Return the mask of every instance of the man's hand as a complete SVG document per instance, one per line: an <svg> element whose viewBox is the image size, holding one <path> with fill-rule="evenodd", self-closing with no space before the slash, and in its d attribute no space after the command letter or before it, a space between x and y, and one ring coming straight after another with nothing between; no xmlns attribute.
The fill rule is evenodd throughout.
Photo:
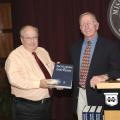
<svg viewBox="0 0 120 120"><path fill-rule="evenodd" d="M59 83L57 80L49 79L44 79L40 81L40 87L43 88L55 88L55 85Z"/></svg>
<svg viewBox="0 0 120 120"><path fill-rule="evenodd" d="M106 75L99 75L97 76L93 76L91 80L90 81L90 85L92 88L96 88L95 87L98 83L106 81L108 78L108 76Z"/></svg>

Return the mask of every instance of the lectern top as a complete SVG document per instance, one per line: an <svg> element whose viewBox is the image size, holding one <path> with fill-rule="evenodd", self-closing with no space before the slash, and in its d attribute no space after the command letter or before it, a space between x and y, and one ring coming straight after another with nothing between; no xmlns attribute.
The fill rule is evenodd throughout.
<svg viewBox="0 0 120 120"><path fill-rule="evenodd" d="M109 80L111 81L102 82L97 84L97 89L120 89L120 81L114 80Z"/></svg>

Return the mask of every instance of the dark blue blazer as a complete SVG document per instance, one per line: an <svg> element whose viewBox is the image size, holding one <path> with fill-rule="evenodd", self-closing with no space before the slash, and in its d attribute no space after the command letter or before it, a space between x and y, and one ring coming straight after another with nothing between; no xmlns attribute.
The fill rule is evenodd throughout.
<svg viewBox="0 0 120 120"><path fill-rule="evenodd" d="M118 77L120 77L120 50L118 44L115 43L115 41L106 40L106 39L99 37L98 38L94 51L91 62L88 74L86 85L86 90L88 105L103 105L104 103L104 97L100 90L94 89L93 90L90 86L90 79L95 75L97 75L108 74L110 78L114 79ZM74 66L74 70L73 87L73 109L75 113L77 106L78 95L79 91L79 77L80 55L83 42L83 40L81 40L74 44L71 50L71 59L72 63Z"/></svg>

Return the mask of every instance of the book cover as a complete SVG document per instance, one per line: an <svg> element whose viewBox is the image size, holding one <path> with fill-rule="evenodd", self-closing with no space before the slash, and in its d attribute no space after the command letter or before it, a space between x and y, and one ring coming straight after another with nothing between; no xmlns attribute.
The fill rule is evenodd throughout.
<svg viewBox="0 0 120 120"><path fill-rule="evenodd" d="M70 89L72 88L73 72L73 65L69 64L55 64L54 71L53 72L52 79L55 79L59 81L59 83L55 86L58 87L60 88L61 86L61 88Z"/></svg>

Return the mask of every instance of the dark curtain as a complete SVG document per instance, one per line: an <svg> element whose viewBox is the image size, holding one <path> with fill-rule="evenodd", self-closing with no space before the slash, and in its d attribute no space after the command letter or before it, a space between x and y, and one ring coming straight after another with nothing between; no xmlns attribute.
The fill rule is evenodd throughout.
<svg viewBox="0 0 120 120"><path fill-rule="evenodd" d="M81 32L80 34L79 27L78 18L81 13L88 11L94 12L98 19L100 23L100 25L99 34L105 37L112 39L116 39L109 29L107 19L107 11L110 0L12 0L12 6L13 26L14 44L14 48L21 44L20 43L19 36L19 31L22 26L25 25L29 24L34 25L38 27L40 31L39 46L41 46L47 49L50 54L51 58L56 62L56 61L60 61L63 63L69 63L69 51L71 47L71 45L81 37ZM53 109L53 118L56 120L71 120L72 113L71 108L71 91L67 90L63 90L65 91L55 91L55 94L53 104L54 108Z"/></svg>

